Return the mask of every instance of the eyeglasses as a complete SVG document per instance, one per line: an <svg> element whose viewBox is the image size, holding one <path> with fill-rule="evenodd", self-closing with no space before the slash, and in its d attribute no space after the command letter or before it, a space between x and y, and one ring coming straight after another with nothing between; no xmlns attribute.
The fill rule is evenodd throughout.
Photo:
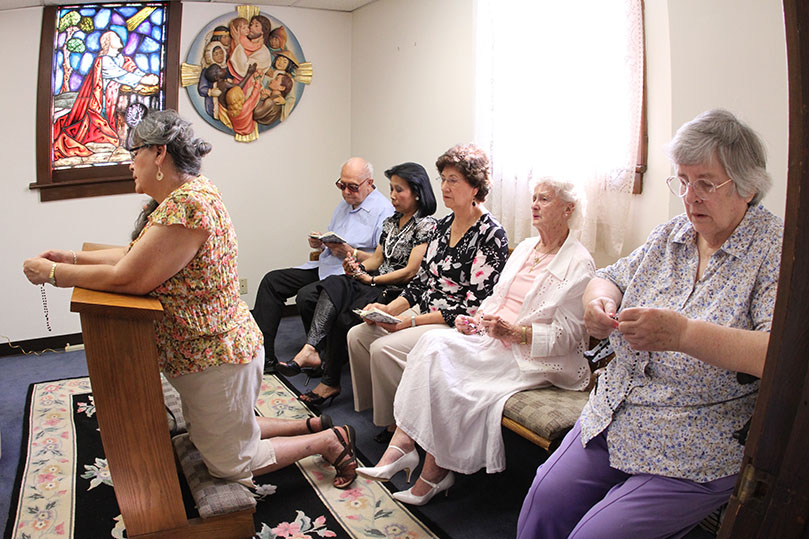
<svg viewBox="0 0 809 539"><path fill-rule="evenodd" d="M343 191L347 189L353 193L357 193L362 185L370 180L372 178L367 178L358 184L344 183L339 177L335 184L337 188Z"/></svg>
<svg viewBox="0 0 809 539"><path fill-rule="evenodd" d="M130 149L129 150L131 156L131 160L135 161L134 160L137 154L138 150L142 149L143 148L151 146L150 144L143 144Z"/></svg>
<svg viewBox="0 0 809 539"><path fill-rule="evenodd" d="M690 183L681 177L671 176L666 179L667 186L672 193L682 198L685 197L690 188L696 196L701 199L709 198L718 189L731 182L731 178L720 184L716 185L706 180L700 179Z"/></svg>

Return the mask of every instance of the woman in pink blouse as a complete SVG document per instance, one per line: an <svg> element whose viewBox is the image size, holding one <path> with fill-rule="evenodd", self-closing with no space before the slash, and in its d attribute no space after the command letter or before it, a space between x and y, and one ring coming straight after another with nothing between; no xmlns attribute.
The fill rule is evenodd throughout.
<svg viewBox="0 0 809 539"><path fill-rule="evenodd" d="M335 488L346 488L356 478L352 428L347 426L332 428L328 417L296 421L256 417L253 410L262 382L264 356L262 335L239 294L236 234L218 189L200 173L201 158L211 151L211 144L195 137L189 123L172 111L152 112L135 127L131 166L136 192L148 194L153 200L144 209L129 247L81 252L50 250L24 262L24 272L32 283L66 287L79 286L97 290L158 297L163 307L165 316L154 324L161 369L180 394L191 438L212 476L252 485L252 478L287 465L311 454L320 454L336 466Z"/></svg>
<svg viewBox="0 0 809 539"><path fill-rule="evenodd" d="M485 466L488 473L503 471L505 464L501 427L502 412L508 397L521 390L552 385L573 390L584 390L590 383L590 370L583 355L586 336L581 298L595 268L589 252L569 232L569 222L579 207L579 201L572 184L543 178L533 189L532 221L539 234L520 243L510 257L493 292L473 315L459 315L455 321L455 329L433 330L424 334L410 353L395 397L394 412L397 427L389 446L375 468L357 468L360 475L369 479L388 480L401 469L409 474L420 463L415 444L421 445L427 454L419 479L409 491L395 493L394 497L407 504L422 505L454 483L453 471L470 475Z"/></svg>

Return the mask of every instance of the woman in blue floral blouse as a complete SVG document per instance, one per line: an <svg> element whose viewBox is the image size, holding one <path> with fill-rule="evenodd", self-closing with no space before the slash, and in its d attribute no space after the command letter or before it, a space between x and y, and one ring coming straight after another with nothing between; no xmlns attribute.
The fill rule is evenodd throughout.
<svg viewBox="0 0 809 539"><path fill-rule="evenodd" d="M441 177L441 192L445 206L453 212L439 220L435 235L429 244L418 274L408 285L399 297L388 304L372 303L365 308L375 307L401 319L398 324L359 324L347 334L356 412L374 406L373 421L380 426L394 428L393 400L406 363L407 354L415 345L421 335L432 329L453 327L458 315L473 315L483 299L490 295L508 256L508 244L505 230L481 205L490 189L490 171L488 156L474 145L458 145L450 149L438 158L436 165Z"/></svg>
<svg viewBox="0 0 809 539"><path fill-rule="evenodd" d="M783 222L759 203L771 185L763 145L756 134L727 111L711 110L680 127L668 149L677 174L666 180L672 192L683 199L685 213L656 228L642 247L597 273L584 293L585 323L591 336L610 339L616 355L599 379L579 420L554 454L540 467L523 506L518 525L518 538L593 537L682 537L705 516L729 500L743 456L739 433L752 415L769 340L779 271Z"/></svg>

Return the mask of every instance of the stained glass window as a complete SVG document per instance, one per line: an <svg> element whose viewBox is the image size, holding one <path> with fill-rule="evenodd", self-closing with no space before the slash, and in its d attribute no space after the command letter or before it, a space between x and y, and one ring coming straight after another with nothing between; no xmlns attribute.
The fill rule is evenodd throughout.
<svg viewBox="0 0 809 539"><path fill-rule="evenodd" d="M48 35L52 38L49 54L41 53L38 125L42 111L42 83L45 57L49 56L48 79L48 127L47 170L50 181L41 181L45 167L42 162L38 163L38 182L31 187L43 187L43 183L53 185L68 181L128 181L132 129L150 109L176 108L176 72L168 69L170 63L177 64L176 54L170 55L169 8L179 11L178 5L170 6L169 2L125 2L46 7L43 17L43 47ZM42 130L38 128L38 162L43 159Z"/></svg>

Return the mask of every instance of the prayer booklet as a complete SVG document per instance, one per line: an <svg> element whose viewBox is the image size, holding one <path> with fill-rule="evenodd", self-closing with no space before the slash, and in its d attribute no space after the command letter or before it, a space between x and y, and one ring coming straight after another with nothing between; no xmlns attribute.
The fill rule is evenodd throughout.
<svg viewBox="0 0 809 539"><path fill-rule="evenodd" d="M400 319L382 311L377 308L373 308L368 310L354 309L353 312L362 318L375 322L397 324L401 322Z"/></svg>
<svg viewBox="0 0 809 539"><path fill-rule="evenodd" d="M348 243L335 232L330 231L326 233L321 235L314 234L310 234L310 237L317 239L325 243Z"/></svg>

